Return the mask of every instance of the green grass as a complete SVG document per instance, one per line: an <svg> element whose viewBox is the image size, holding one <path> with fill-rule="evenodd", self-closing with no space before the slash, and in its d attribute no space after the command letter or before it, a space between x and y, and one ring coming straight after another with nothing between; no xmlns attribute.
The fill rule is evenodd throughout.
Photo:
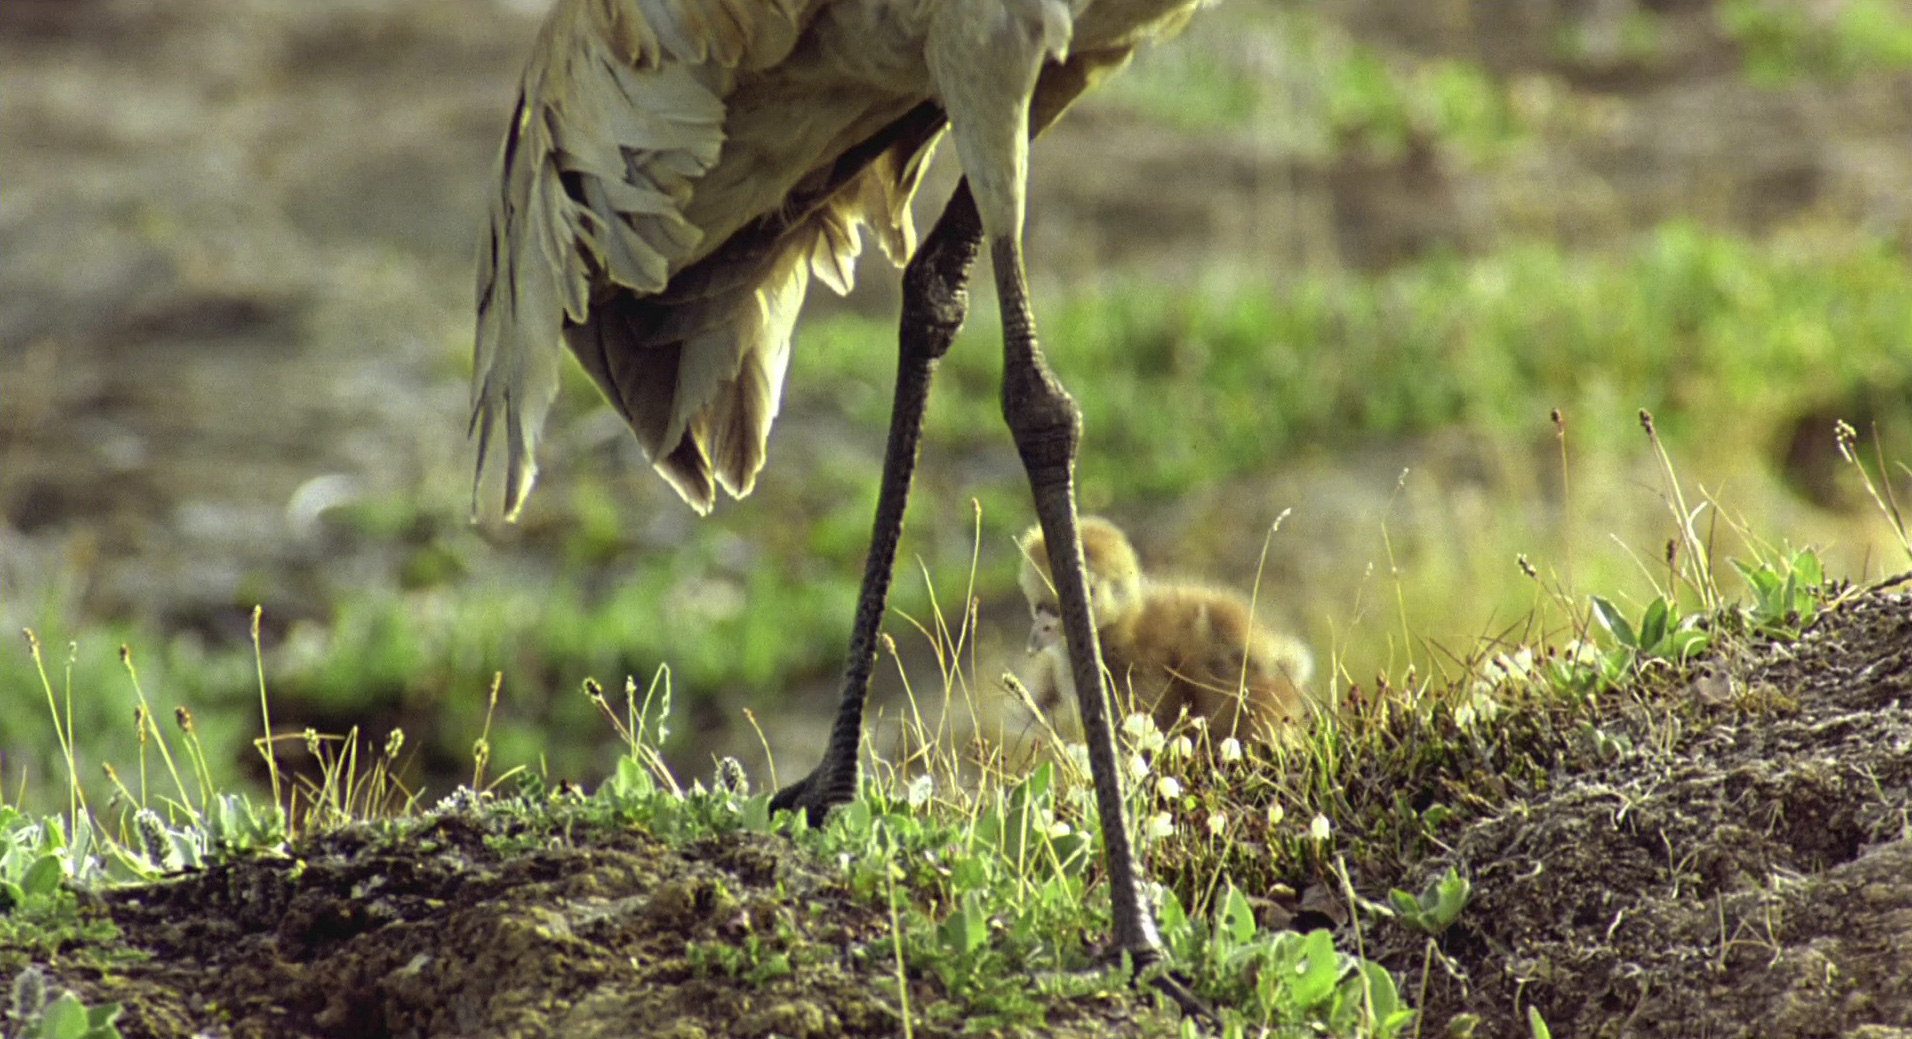
<svg viewBox="0 0 1912 1039"><path fill-rule="evenodd" d="M142 624L88 622L71 601L56 593L47 595L29 614L29 628L57 640L37 650L45 658L46 682L35 663L33 643L16 632L0 648L0 699L10 706L0 713L0 740L6 771L0 782L25 803L49 808L67 798L65 750L45 724L50 711L71 736L75 764L84 772L87 789L99 797L109 796L112 788L101 767L108 762L134 762L122 780L141 795L170 779L162 775L151 741L156 726L177 729L174 707L192 704L197 739L216 750L203 761L211 784L228 787L240 779L237 751L255 730L256 719L246 708L258 688L250 654L206 645L192 633L161 636ZM157 694L142 715L143 688Z"/></svg>
<svg viewBox="0 0 1912 1039"><path fill-rule="evenodd" d="M1409 437L1455 426L1496 437L1532 439L1544 434L1550 406L1578 415L1645 407L1663 417L1663 432L1681 449L1706 436L1763 444L1802 402L1844 400L1865 386L1883 386L1912 396L1912 261L1884 241L1785 239L1759 243L1672 223L1621 255L1577 255L1539 243L1517 244L1479 259L1434 258L1379 276L1309 273L1287 287L1252 283L1228 274L1184 295L1124 283L1077 295L1046 313L1042 328L1057 368L1082 405L1086 432L1085 483L1116 479L1098 460L1120 459L1119 500L1164 498L1264 469L1297 452ZM931 444L984 449L1002 440L994 326L985 313L948 358L929 416ZM846 316L802 332L799 386L859 382L895 334L889 324ZM851 413L863 426L880 429L888 398L852 397ZM1582 429L1581 450L1610 451L1624 430Z"/></svg>
<svg viewBox="0 0 1912 1039"><path fill-rule="evenodd" d="M1325 157L1357 152L1371 157L1398 158L1411 147L1436 143L1474 161L1499 158L1532 136L1533 127L1512 83L1494 78L1479 62L1451 57L1426 58L1388 53L1358 41L1311 9L1247 6L1198 20L1188 29L1188 39L1142 51L1130 69L1098 89L1098 106L1126 110L1153 124L1201 134L1231 134L1292 156Z"/></svg>
<svg viewBox="0 0 1912 1039"><path fill-rule="evenodd" d="M1778 0L1724 0L1716 9L1720 28L1740 46L1744 71L1756 83L1780 85L1804 79L1840 82L1871 73L1901 74L1912 70L1912 12L1896 0L1841 0L1837 3L1814 5Z"/></svg>

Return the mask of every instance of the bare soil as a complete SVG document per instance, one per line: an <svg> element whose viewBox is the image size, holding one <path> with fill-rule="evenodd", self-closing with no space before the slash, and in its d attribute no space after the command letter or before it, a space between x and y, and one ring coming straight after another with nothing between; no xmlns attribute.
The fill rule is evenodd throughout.
<svg viewBox="0 0 1912 1039"><path fill-rule="evenodd" d="M1424 937L1397 930L1383 938L1382 961L1428 986L1420 1002L1432 1022L1466 1011L1482 1015L1482 1036L1528 1036L1523 1006L1537 1007L1558 1035L1585 1037L1820 1037L1901 1035L1912 1026L1912 593L1888 589L1849 601L1793 641L1762 642L1664 683L1598 724L1625 747L1560 772L1467 830L1399 887L1417 891L1450 866L1473 879L1475 898L1429 960Z"/></svg>
<svg viewBox="0 0 1912 1039"><path fill-rule="evenodd" d="M294 861L234 864L157 888L114 893L106 907L133 943L154 953L152 960L90 986L98 996L130 1000L135 1020L128 1035L188 1035L212 1026L236 1036L453 1036L458 1035L861 1036L893 1034L899 1027L893 990L882 996L883 977L846 954L888 932L887 914L856 899L779 837L739 836L673 848L639 832L591 832L569 841L538 833L550 846L519 853L497 851L497 841L514 836L499 819L453 813L392 841L362 827L305 844ZM779 943L798 926L828 956L775 983L756 984L694 966L687 953L695 941L737 944L755 934Z"/></svg>
<svg viewBox="0 0 1912 1039"><path fill-rule="evenodd" d="M782 1036L796 1039L903 1034L888 908L852 894L839 877L780 837L739 833L675 846L634 830L571 825L542 814L536 825L496 808L452 811L415 825L361 826L300 842L289 859L241 861L161 884L113 891L90 908L111 918L141 959L102 970L51 963L55 983L76 989L91 1003L117 1000L128 1008L120 1026L128 1037L633 1036ZM1159 1012L1119 996L1056 1000L1039 1034L1145 1036L1164 1026ZM916 1036L960 1035L962 1021L912 1016ZM918 1009L940 999L935 978L913 976L909 998ZM732 960L700 954L700 946L739 951Z"/></svg>

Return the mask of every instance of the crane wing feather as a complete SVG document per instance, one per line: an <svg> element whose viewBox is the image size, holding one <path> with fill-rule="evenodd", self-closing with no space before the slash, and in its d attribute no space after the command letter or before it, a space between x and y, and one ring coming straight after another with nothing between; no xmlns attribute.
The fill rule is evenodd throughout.
<svg viewBox="0 0 1912 1039"><path fill-rule="evenodd" d="M839 155L825 148L816 169L790 172L788 194L715 233L699 223L762 155L727 147L726 126L738 79L786 60L798 43L813 0L558 0L524 76L518 108L499 159L489 238L480 258L472 424L478 451L475 512L497 421L503 419L504 513L515 516L535 477L537 440L557 389L562 341L620 411L658 472L700 513L712 507L717 486L738 497L753 487L780 404L793 327L812 276L841 294L851 290L863 227L871 227L887 257L900 264L915 246L908 206L944 121L934 106L876 100L894 109L871 124L871 111L836 113L837 134L866 123L875 135ZM713 176L729 160L735 173Z"/></svg>
<svg viewBox="0 0 1912 1039"><path fill-rule="evenodd" d="M641 294L658 294L704 243L704 233L684 216L696 182L721 160L724 144L724 97L740 66L774 63L787 53L797 37L799 9L790 3L753 0L562 0L547 20L521 83L519 102L498 161L488 239L479 263L472 429L478 440L478 476L482 478L497 422L503 419L504 512L515 515L534 479L536 444L558 385L560 328L585 322L606 285ZM617 401L628 417L631 402Z"/></svg>

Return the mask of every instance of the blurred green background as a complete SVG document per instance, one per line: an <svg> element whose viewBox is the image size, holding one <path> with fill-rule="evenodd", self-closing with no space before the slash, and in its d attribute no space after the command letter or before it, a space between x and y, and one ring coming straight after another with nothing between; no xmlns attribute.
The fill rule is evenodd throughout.
<svg viewBox="0 0 1912 1039"><path fill-rule="evenodd" d="M1652 410L1692 501L1717 501L1700 522L1721 557L1786 543L1818 546L1830 573L1863 580L1904 569L1908 560L1831 435L1836 419L1856 425L1874 478L1912 496L1912 6L1900 0L1313 0L1229 0L1085 101L1035 149L1028 254L1043 337L1087 419L1081 502L1131 528L1149 566L1259 588L1264 614L1314 646L1325 695L1388 673L1447 671L1554 595L1647 596L1673 522L1636 411ZM716 752L764 763L748 707L789 779L821 749L869 527L894 363L895 272L868 256L851 299L813 298L800 331L769 465L755 495L698 521L648 469L618 420L572 366L524 523L503 532L469 527L468 375L473 253L490 165L541 4L495 0L282 3L271 0L12 0L0 12L0 621L39 632L60 711L69 689L83 777L138 760L125 643L156 710L189 704L223 781L257 778L258 682L248 628L256 604L275 732L407 732L400 775L434 797L465 776L490 712L491 772L522 765L590 782L617 748L579 682L648 687L665 667L676 706L672 760L699 775ZM998 686L1025 632L1011 539L1033 516L996 399L1000 350L985 289L937 384L874 704L892 722L916 705L934 723L953 667L952 740L1019 728ZM21 638L0 640L0 792L43 808L64 802L65 780L41 678ZM980 608L956 659L941 659L926 630L961 624L966 593ZM926 227L954 182L946 154L918 204ZM296 739L281 748L290 767L312 767Z"/></svg>

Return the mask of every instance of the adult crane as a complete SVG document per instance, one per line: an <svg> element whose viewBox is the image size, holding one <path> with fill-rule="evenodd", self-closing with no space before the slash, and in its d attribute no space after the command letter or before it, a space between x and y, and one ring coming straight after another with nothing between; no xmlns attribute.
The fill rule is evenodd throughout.
<svg viewBox="0 0 1912 1039"><path fill-rule="evenodd" d="M562 341L622 413L654 467L699 514L713 507L718 486L737 498L752 490L780 400L793 326L810 278L847 293L864 228L904 270L897 383L876 514L835 725L819 766L772 800L816 820L855 794L863 711L932 376L966 314L968 274L986 236L1001 306L1004 345L1003 410L1030 484L1057 587L1105 843L1116 948L1144 964L1162 956L1125 820L1099 647L1087 600L1073 483L1080 413L1048 367L1037 341L1021 254L1029 141L1143 42L1175 32L1202 0L557 0L541 28L500 153L479 269L473 412L480 488L493 438L503 432L503 511L515 515L532 484L538 435L557 387ZM916 250L908 204L946 127L965 175L922 247ZM1164 986L1188 1008L1193 1001L1172 982Z"/></svg>

